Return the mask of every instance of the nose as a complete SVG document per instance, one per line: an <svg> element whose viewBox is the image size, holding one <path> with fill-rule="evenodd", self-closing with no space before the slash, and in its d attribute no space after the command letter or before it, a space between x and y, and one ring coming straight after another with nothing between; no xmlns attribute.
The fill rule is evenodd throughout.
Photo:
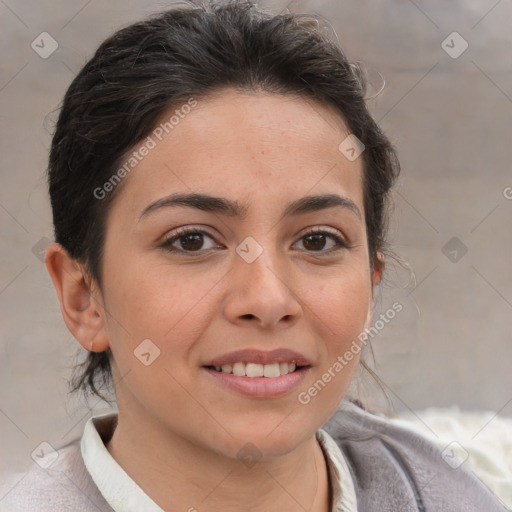
<svg viewBox="0 0 512 512"><path fill-rule="evenodd" d="M285 271L284 264L276 265L277 257L264 250L262 254L251 263L248 263L238 256L235 257L234 267L231 273L229 293L224 303L224 314L230 322L241 326L251 324L267 330L288 328L297 323L303 313L303 309L299 299L293 289L293 283L289 272Z"/></svg>

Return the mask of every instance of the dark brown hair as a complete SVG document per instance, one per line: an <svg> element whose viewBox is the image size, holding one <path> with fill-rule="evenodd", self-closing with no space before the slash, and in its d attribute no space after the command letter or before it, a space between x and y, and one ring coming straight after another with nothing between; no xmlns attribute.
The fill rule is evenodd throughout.
<svg viewBox="0 0 512 512"><path fill-rule="evenodd" d="M387 222L388 193L399 172L399 164L393 147L368 112L365 102L365 80L359 66L349 62L338 45L322 32L320 19L312 15L267 12L260 9L250 0L204 1L188 1L148 19L123 28L104 41L74 79L64 97L50 151L48 177L56 240L78 261L82 262L101 290L102 276L101 268L106 214L121 187L117 187L99 200L94 192L111 178L121 166L128 151L150 134L163 113L193 97L199 99L226 87L234 87L246 91L301 95L330 106L342 116L351 131L366 147L362 154L364 203L371 268L377 263L377 253L384 251ZM111 383L110 350L100 353L90 352L85 361L75 369L71 387L102 396L98 390Z"/></svg>

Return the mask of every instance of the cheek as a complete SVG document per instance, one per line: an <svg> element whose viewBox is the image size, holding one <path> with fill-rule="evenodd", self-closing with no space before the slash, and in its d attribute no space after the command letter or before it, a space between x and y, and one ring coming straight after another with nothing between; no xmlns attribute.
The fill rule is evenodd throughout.
<svg viewBox="0 0 512 512"><path fill-rule="evenodd" d="M321 285L312 288L314 292L306 296L308 307L311 311L312 317L317 323L318 331L321 332L325 350L331 357L335 354L345 351L347 346L364 330L371 302L371 287L369 273L363 266L352 266L333 273L332 278L325 280Z"/></svg>
<svg viewBox="0 0 512 512"><path fill-rule="evenodd" d="M134 258L131 262L127 257L120 265L111 266L105 274L109 278L105 280L105 304L107 312L107 322L109 338L116 361L120 362L118 355L127 362L136 347L145 339L152 340L165 356L170 345L174 353L187 350L211 319L212 297L211 290L222 276L215 272L199 272L191 267L178 270L170 265L145 261L141 258Z"/></svg>

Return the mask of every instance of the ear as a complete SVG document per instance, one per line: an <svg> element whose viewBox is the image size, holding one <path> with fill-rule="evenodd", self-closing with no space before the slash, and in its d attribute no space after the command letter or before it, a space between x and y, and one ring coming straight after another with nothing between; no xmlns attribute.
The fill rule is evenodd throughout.
<svg viewBox="0 0 512 512"><path fill-rule="evenodd" d="M377 252L376 259L372 273L372 288L374 288L380 284L383 274L385 266L384 258L382 252Z"/></svg>
<svg viewBox="0 0 512 512"><path fill-rule="evenodd" d="M109 341L106 333L105 316L101 294L99 290L89 277L82 264L70 257L69 253L58 243L53 242L46 248L46 267L51 277L59 299L62 315L69 330L82 346L88 350L99 352L106 350L109 346Z"/></svg>
<svg viewBox="0 0 512 512"><path fill-rule="evenodd" d="M369 307L365 324L365 328L368 329L372 325L375 308L375 303L373 298L374 294L375 287L379 285L381 281L384 270L385 264L383 255L379 252L377 252L376 260L372 272L372 299Z"/></svg>

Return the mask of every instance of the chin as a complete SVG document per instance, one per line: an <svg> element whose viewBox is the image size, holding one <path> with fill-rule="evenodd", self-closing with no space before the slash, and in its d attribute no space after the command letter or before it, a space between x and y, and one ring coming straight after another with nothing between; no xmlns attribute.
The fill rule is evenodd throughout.
<svg viewBox="0 0 512 512"><path fill-rule="evenodd" d="M308 440L312 438L319 427L316 423L312 424L304 418L298 418L292 413L287 417L287 413L278 415L273 414L266 417L250 415L246 416L235 424L231 423L229 430L232 437L226 434L222 436L225 441L226 455L232 458L239 458L245 455L258 457L262 460L273 459L287 455Z"/></svg>

